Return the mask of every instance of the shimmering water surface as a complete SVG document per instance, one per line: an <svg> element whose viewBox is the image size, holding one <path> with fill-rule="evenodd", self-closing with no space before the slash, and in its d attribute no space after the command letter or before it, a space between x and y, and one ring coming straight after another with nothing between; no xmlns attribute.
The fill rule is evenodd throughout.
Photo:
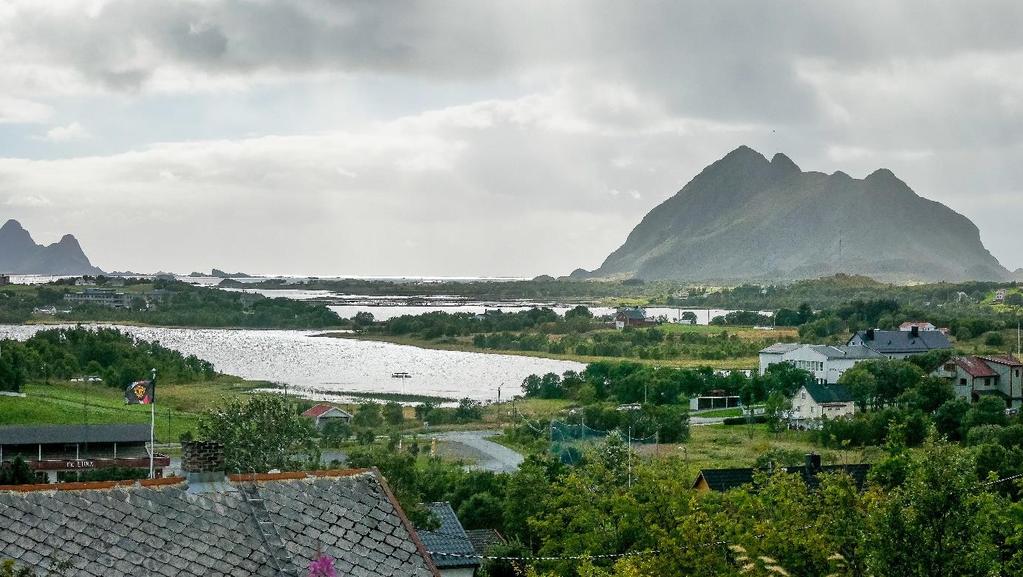
<svg viewBox="0 0 1023 577"><path fill-rule="evenodd" d="M503 399L520 392L521 381L530 374L583 369L581 363L529 357L432 350L394 344L313 336L319 333L312 331L193 329L102 325L112 326L147 340L158 341L167 347L211 361L218 371L251 379L285 383L298 392L321 391L344 391L406 393L459 398L467 396L479 400L495 400L499 386L503 385ZM24 340L45 327L34 325L0 325L0 339L9 338ZM391 375L396 372L407 372L413 375L409 380L395 379Z"/></svg>

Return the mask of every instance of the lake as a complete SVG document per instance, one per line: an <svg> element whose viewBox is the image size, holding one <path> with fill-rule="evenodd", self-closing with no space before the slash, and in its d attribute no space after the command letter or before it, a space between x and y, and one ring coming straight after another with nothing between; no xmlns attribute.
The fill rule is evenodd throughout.
<svg viewBox="0 0 1023 577"><path fill-rule="evenodd" d="M502 398L506 399L519 393L522 380L529 375L583 369L584 365L575 362L520 356L433 350L395 344L314 336L316 331L196 329L101 325L111 326L149 341L158 341L165 346L212 362L218 371L249 379L285 383L294 391L314 398L332 398L328 391L416 394L457 398L468 397L483 401L496 399L498 387L503 384ZM0 339L10 338L23 340L48 327L35 325L0 325ZM412 373L411 379L394 379L391 375L396 372Z"/></svg>

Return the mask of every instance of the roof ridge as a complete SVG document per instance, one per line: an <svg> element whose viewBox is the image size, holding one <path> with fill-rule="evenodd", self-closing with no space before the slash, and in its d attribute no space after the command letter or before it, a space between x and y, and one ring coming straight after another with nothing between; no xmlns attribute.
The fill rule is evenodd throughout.
<svg viewBox="0 0 1023 577"><path fill-rule="evenodd" d="M157 487L175 485L184 482L186 478L176 476L154 479L76 482L60 483L38 483L14 485L0 485L0 491L18 492L69 491L100 490L120 488L128 488L136 486L147 487ZM353 468L349 469L317 470L293 472L229 475L228 480L234 482L259 482L324 478L343 478L374 472L369 468Z"/></svg>
<svg viewBox="0 0 1023 577"><path fill-rule="evenodd" d="M119 488L125 488L137 486L148 487L164 486L178 484L184 481L184 477L165 477L167 478L132 480L104 481L71 482L65 483L40 483L13 485L0 485L0 491L18 492L69 491L99 490Z"/></svg>

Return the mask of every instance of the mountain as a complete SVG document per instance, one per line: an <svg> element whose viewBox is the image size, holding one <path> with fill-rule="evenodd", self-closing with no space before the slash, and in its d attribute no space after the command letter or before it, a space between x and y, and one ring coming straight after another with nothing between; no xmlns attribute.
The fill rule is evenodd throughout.
<svg viewBox="0 0 1023 577"><path fill-rule="evenodd" d="M29 233L18 221L12 219L7 221L0 229L0 272L20 274L77 275L103 273L100 269L92 265L76 238L70 234L63 236L59 242L46 246L36 244Z"/></svg>
<svg viewBox="0 0 1023 577"><path fill-rule="evenodd" d="M810 279L837 273L859 274L890 282L989 280L1008 280L1012 275L983 247L977 227L968 219L937 202L920 197L888 169L879 169L863 179L854 179L844 173L803 172L791 159L779 153L770 160L744 145L709 166L672 197L650 211L628 237L594 272L575 271L573 278L625 278L733 281Z"/></svg>

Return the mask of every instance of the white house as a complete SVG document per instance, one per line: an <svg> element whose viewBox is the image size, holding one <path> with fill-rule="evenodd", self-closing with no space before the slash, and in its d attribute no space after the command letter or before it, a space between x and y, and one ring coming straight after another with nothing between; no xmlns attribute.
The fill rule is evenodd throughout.
<svg viewBox="0 0 1023 577"><path fill-rule="evenodd" d="M786 354L804 345L796 343L776 343L764 349L759 352L760 368L760 375L764 375L768 367L771 365L783 362L785 353Z"/></svg>
<svg viewBox="0 0 1023 577"><path fill-rule="evenodd" d="M808 371L813 375L817 383L837 383L840 377L859 362L866 360L884 358L881 354L867 347L856 346L797 345L793 349L789 343L782 347L780 343L761 351L761 374L765 374L768 367L773 364L784 362ZM773 351L773 347L780 347Z"/></svg>
<svg viewBox="0 0 1023 577"><path fill-rule="evenodd" d="M823 418L831 419L853 415L856 411L852 396L849 390L841 385L827 385L815 383L806 385L799 389L791 400L792 410L790 420L797 424L803 424Z"/></svg>

